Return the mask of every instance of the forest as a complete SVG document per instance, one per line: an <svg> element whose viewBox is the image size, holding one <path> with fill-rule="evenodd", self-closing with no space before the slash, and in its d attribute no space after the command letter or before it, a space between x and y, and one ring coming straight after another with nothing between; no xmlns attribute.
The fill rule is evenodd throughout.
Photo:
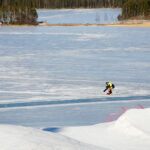
<svg viewBox="0 0 150 150"><path fill-rule="evenodd" d="M36 9L33 2L31 1L33 0L0 0L0 22L2 22L4 24L35 24L36 26L37 22L38 14L37 15Z"/></svg>
<svg viewBox="0 0 150 150"><path fill-rule="evenodd" d="M133 19L131 18L135 19L133 18L140 19L150 19L150 0L129 0L125 3L124 4L122 8L122 15L117 18L122 19L128 19L130 18Z"/></svg>
<svg viewBox="0 0 150 150"><path fill-rule="evenodd" d="M35 3L35 7L38 8L49 8L53 9L58 8L100 8L104 7L107 8L111 8L122 7L123 5L127 0L36 0L38 1L34 0L36 1Z"/></svg>
<svg viewBox="0 0 150 150"><path fill-rule="evenodd" d="M0 22L2 22L6 24L37 24L37 20L38 16L36 10L36 9L43 8L51 9L68 8L117 8L122 8L122 14L117 18L122 19L127 19L133 17L139 16L143 17L144 16L148 17L150 13L150 0L0 0Z"/></svg>

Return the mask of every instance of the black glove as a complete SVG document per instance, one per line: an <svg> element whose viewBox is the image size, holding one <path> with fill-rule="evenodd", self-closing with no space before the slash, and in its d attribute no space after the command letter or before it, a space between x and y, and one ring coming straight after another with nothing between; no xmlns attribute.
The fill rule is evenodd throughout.
<svg viewBox="0 0 150 150"><path fill-rule="evenodd" d="M109 87L110 86L106 86L106 89L102 92L105 92Z"/></svg>

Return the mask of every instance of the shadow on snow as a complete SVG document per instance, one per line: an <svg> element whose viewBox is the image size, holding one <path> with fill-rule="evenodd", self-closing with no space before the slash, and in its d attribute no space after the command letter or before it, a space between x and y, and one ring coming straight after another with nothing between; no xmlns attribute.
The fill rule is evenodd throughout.
<svg viewBox="0 0 150 150"><path fill-rule="evenodd" d="M55 127L51 128L45 128L42 130L52 132L56 133L61 131L61 128L58 128Z"/></svg>
<svg viewBox="0 0 150 150"><path fill-rule="evenodd" d="M99 98L81 99L65 100L59 100L51 101L47 101L27 102L17 103L19 102L15 103L10 103L0 104L0 108L4 108L19 107L34 106L52 105L70 104L88 103L99 102L97 103L106 102L112 102L126 100L124 101L140 100L138 101L143 100L150 99L150 95L146 96L137 96L121 97L109 97Z"/></svg>

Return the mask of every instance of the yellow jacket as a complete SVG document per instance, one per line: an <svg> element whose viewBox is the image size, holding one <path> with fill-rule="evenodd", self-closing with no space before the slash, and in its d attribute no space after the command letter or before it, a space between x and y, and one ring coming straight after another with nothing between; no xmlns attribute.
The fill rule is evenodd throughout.
<svg viewBox="0 0 150 150"><path fill-rule="evenodd" d="M112 83L108 82L110 83L107 83L107 84L111 90L113 88Z"/></svg>

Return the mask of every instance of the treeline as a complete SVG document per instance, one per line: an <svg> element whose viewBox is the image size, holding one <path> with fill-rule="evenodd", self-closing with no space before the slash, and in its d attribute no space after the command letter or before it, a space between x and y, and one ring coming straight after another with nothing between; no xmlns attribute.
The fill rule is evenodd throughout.
<svg viewBox="0 0 150 150"><path fill-rule="evenodd" d="M150 17L150 0L129 0L125 3L124 4L122 10L122 15L117 18L121 19L135 18L140 19L149 19Z"/></svg>
<svg viewBox="0 0 150 150"><path fill-rule="evenodd" d="M37 20L38 16L32 0L0 0L0 22L2 22L4 24L37 24Z"/></svg>
<svg viewBox="0 0 150 150"><path fill-rule="evenodd" d="M0 6L6 5L9 6L13 6L14 8L14 5L19 6L25 7L26 6L34 8L55 8L53 9L58 8L99 8L106 7L110 8L111 7L115 8L118 7L122 7L125 2L127 2L127 0L0 0Z"/></svg>
<svg viewBox="0 0 150 150"><path fill-rule="evenodd" d="M38 8L49 8L53 9L58 8L100 8L104 7L107 8L105 7L109 8L107 7L111 8L110 7L114 8L118 7L122 7L123 5L127 0L34 0L36 1L35 3L35 7Z"/></svg>

